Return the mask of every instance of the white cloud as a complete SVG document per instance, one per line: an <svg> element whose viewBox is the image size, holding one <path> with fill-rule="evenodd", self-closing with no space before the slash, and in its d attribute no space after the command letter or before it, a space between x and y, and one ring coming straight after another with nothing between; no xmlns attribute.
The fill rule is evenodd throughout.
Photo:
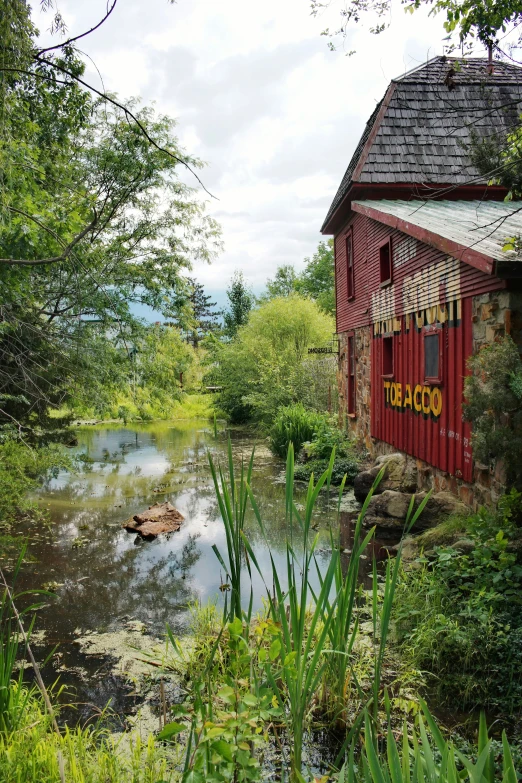
<svg viewBox="0 0 522 783"><path fill-rule="evenodd" d="M240 267L257 291L281 262L302 266L303 258L312 254L320 239L319 228L370 113L383 94L390 79L441 52L444 33L440 19L429 18L424 10L407 16L399 1L393 9L393 27L376 38L360 27L352 29L347 47L358 53L350 58L342 52L330 53L320 30L339 24L337 3L320 19L310 17L308 0L266 0L258 4L237 0L179 0L173 6L165 0L120 0L108 22L81 44L100 70L106 87L125 98L140 94L146 102L154 100L159 110L177 117L180 141L189 151L210 163L202 176L206 185L220 198L209 206L222 225L225 251L212 266L197 266L196 273L212 292L223 291L234 269ZM60 6L72 35L92 27L105 11L106 0L62 0ZM99 86L99 77L88 61L88 78ZM42 30L49 24L45 19L37 22Z"/></svg>

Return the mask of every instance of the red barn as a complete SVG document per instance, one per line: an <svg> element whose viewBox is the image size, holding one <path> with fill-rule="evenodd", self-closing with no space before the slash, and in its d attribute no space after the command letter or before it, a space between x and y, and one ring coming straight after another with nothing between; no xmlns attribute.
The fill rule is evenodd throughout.
<svg viewBox="0 0 522 783"><path fill-rule="evenodd" d="M438 489L450 489L473 506L494 501L501 489L502 475L491 476L488 470L473 462L470 428L462 416L463 388L469 355L498 336L509 332L520 343L522 252L503 250L507 238L522 235L522 202L505 202L506 190L488 184L475 167L469 145L473 138L502 136L518 125L522 102L522 69L509 64L484 60L439 57L393 81L368 122L323 225L322 232L335 236L335 268L338 336L340 341L340 405L351 430L373 455L401 451L416 458L420 488L431 485Z"/></svg>

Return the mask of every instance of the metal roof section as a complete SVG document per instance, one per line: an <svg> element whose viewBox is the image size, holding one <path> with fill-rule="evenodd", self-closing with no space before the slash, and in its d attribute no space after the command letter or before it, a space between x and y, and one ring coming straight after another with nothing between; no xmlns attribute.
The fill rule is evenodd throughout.
<svg viewBox="0 0 522 783"><path fill-rule="evenodd" d="M329 210L322 228L324 232L353 185L390 185L445 186L486 185L487 181L471 161L468 150L473 133L479 138L507 133L518 125L522 98L522 68L503 62L494 61L491 74L485 57L469 59L437 57L392 81L383 100L373 112Z"/></svg>
<svg viewBox="0 0 522 783"><path fill-rule="evenodd" d="M399 230L490 274L501 274L503 269L507 273L522 262L522 249L502 250L507 240L514 237L522 237L522 201L501 202L487 201L409 200L358 200L351 202L353 210ZM522 273L522 266L517 276Z"/></svg>

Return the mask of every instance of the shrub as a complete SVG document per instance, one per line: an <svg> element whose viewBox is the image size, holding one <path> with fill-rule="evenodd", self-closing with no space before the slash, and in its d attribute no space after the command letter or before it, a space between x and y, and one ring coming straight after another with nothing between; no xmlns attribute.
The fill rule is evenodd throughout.
<svg viewBox="0 0 522 783"><path fill-rule="evenodd" d="M279 411L270 432L270 447L273 453L282 458L286 457L289 444L293 443L295 455L299 453L304 443L311 441L316 431L324 424L326 416L312 411L306 410L301 403L283 407Z"/></svg>
<svg viewBox="0 0 522 783"><path fill-rule="evenodd" d="M510 537L517 535L516 521L521 509L521 494L512 493L500 502L498 512L482 510L466 520L467 535L474 544L470 551L459 551L458 547L436 547L431 555L419 558L419 567L405 572L399 588L396 613L398 637L415 666L433 672L439 699L461 709L480 707L510 713L522 711L522 611L522 567L518 561L515 549L510 543Z"/></svg>
<svg viewBox="0 0 522 783"><path fill-rule="evenodd" d="M472 440L475 458L487 465L492 465L501 460L506 468L508 483L522 486L522 363L517 346L509 335L498 341L485 347L469 360L468 365L473 374L466 378L465 385L466 404L464 410L466 418L471 422L473 431Z"/></svg>
<svg viewBox="0 0 522 783"><path fill-rule="evenodd" d="M325 344L331 337L335 327L332 318L323 313L313 301L295 294L284 298L277 298L265 303L251 313L248 323L239 329L235 338L227 344L213 347L213 365L207 379L208 385L221 387L218 402L219 406L235 424L251 420L258 423L266 430L270 429L279 408L307 400L310 383L307 367L318 360L308 356L308 347Z"/></svg>

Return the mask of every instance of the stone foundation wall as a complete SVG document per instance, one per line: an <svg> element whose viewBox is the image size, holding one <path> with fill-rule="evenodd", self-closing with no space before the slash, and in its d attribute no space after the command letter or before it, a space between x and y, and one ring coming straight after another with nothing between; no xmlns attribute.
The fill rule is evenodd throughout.
<svg viewBox="0 0 522 783"><path fill-rule="evenodd" d="M356 439L358 443L365 446L368 451L372 449L371 426L371 401L370 397L371 381L371 327L363 327L352 332L347 332L340 334L338 385L339 391L339 413L341 426L346 429ZM355 339L355 356L356 366L355 370L356 384L355 404L356 412L355 416L348 415L347 411L348 377L348 335L353 335Z"/></svg>
<svg viewBox="0 0 522 783"><path fill-rule="evenodd" d="M340 348L338 382L339 386L339 407L341 424L355 437L358 443L365 446L372 458L397 452L393 445L371 438L371 327L363 327L352 332L340 334ZM408 460L416 471L418 491L432 489L436 492L451 492L463 502L475 510L482 506L495 506L505 486L505 475L501 463L493 470L479 463L474 464L474 482L470 484L409 455ZM506 334L510 334L522 351L522 290L502 290L473 297L472 309L473 335L473 353ZM347 415L348 334L354 334L356 342L356 413L354 417Z"/></svg>

